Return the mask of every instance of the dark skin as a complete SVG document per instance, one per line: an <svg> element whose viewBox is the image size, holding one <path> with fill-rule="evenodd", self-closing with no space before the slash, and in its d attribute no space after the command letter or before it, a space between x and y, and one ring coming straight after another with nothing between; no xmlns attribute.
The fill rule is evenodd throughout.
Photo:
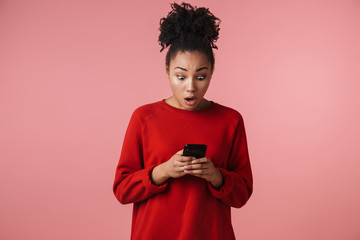
<svg viewBox="0 0 360 240"><path fill-rule="evenodd" d="M169 79L173 94L174 95L165 100L166 103L174 107L189 110L197 110L208 107L211 103L203 97L206 92L210 82L212 72L211 69L211 65L205 54L198 51L187 52L179 52L170 62L170 66L166 66L166 72ZM153 182L157 185L161 185L170 178L179 178L187 174L202 178L208 181L216 188L220 188L223 183L223 178L221 172L213 164L210 158L206 157L195 159L194 157L182 156L184 150L181 150L176 153L167 161L159 165L154 168L151 175ZM184 98L190 95L196 98L193 105L187 105Z"/></svg>
<svg viewBox="0 0 360 240"><path fill-rule="evenodd" d="M216 188L220 188L223 182L222 174L221 174L220 170L215 167L209 157L207 157L196 159L194 157L182 156L184 150L180 150L175 154L167 161L155 167L152 172L152 178L153 182L157 185L161 185L168 179L171 177L174 178L179 178L187 174L188 174L202 178L208 181Z"/></svg>

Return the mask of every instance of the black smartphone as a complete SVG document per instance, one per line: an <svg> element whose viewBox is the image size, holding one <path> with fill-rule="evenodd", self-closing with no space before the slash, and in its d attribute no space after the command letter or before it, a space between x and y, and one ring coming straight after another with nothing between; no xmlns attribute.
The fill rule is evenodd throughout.
<svg viewBox="0 0 360 240"><path fill-rule="evenodd" d="M186 144L184 147L183 156L192 156L196 158L200 158L205 157L206 152L207 148L207 145L201 144Z"/></svg>

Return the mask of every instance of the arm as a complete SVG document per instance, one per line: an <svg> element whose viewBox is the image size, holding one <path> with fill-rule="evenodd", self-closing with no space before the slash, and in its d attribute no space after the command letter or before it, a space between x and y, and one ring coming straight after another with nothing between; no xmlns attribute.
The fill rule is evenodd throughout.
<svg viewBox="0 0 360 240"><path fill-rule="evenodd" d="M141 118L137 111L135 111L132 116L127 130L125 136L119 162L116 170L114 183L113 187L113 191L117 199L124 204L138 202L146 199L157 193L164 191L167 186L167 180L170 178L178 178L184 176L184 166L189 164L189 162L194 158L182 156L183 150L181 150L174 154L169 160L158 165L150 165L144 168L144 162L142 150L142 130Z"/></svg>
<svg viewBox="0 0 360 240"><path fill-rule="evenodd" d="M183 149L176 153L167 161L162 163L155 167L154 168L151 175L152 182L156 184L156 185L160 185L167 181L167 179L172 178L178 178L184 176L187 172L183 170L192 163L190 162L196 159L194 158L196 157L186 156L182 156L183 154Z"/></svg>
<svg viewBox="0 0 360 240"><path fill-rule="evenodd" d="M159 186L152 183L151 176L152 171L155 165L148 166L144 169L144 162L142 150L142 128L140 118L138 111L135 110L130 120L128 127L126 131L120 156L118 164L116 169L113 190L114 194L120 203L124 204L138 202L146 199L157 193L161 192L166 188L167 184L166 182Z"/></svg>
<svg viewBox="0 0 360 240"><path fill-rule="evenodd" d="M240 115L235 134L230 155L228 161L227 169L218 168L223 176L223 183L219 190L213 187L209 181L208 183L208 187L211 193L214 197L218 198L228 205L238 208L242 207L247 201L250 197L252 193L253 189L253 181L251 168L249 158L246 135L245 130L243 119Z"/></svg>
<svg viewBox="0 0 360 240"><path fill-rule="evenodd" d="M190 165L185 166L185 173L206 179L208 182L208 186L209 190L213 196L221 200L228 205L239 208L246 203L252 193L252 174L249 159L245 130L241 115L239 115L239 120L236 127L233 141L230 155L227 161L227 168L216 168L213 164L210 158L206 157L198 159L192 161Z"/></svg>

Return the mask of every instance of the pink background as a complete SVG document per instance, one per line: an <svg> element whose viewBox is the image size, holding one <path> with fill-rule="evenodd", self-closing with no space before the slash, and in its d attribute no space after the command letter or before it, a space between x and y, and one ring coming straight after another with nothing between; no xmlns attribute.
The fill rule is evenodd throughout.
<svg viewBox="0 0 360 240"><path fill-rule="evenodd" d="M0 239L128 239L130 235L131 212L132 206L119 204L112 193L113 179L125 131L132 111L138 106L168 97L171 92L164 70L165 52L159 53L160 47L157 42L159 21L170 10L169 1L80 1L39 1L1 0L0 5L0 190ZM244 116L254 177L254 195L242 209L233 209L233 224L237 239L259 240L268 239L302 239L351 240L360 239L360 173L360 123L360 2L343 0L333 1L190 1L195 5L208 7L222 22L213 78L207 94L208 99L237 109Z"/></svg>

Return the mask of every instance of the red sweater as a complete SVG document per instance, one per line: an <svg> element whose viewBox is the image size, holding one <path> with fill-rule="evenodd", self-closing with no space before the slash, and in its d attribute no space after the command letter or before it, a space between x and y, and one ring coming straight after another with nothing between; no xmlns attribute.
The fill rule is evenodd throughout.
<svg viewBox="0 0 360 240"><path fill-rule="evenodd" d="M211 239L222 240L235 239L231 221L231 214L230 207L240 208L246 203L252 193L252 187L253 183L243 119L240 113L232 109L213 102L211 106L205 109L194 111L184 110L172 107L162 100L157 102L139 107L133 113L126 132L118 165L116 170L113 190L116 197L122 204L133 203L133 213L131 239L158 240L178 239L182 240ZM152 169L159 164L168 160L177 152L183 148L185 144L207 144L207 155L221 172L224 180L220 190L215 189L210 183L201 178L189 175L178 178L169 178L162 186L157 186L152 183L150 176Z"/></svg>

